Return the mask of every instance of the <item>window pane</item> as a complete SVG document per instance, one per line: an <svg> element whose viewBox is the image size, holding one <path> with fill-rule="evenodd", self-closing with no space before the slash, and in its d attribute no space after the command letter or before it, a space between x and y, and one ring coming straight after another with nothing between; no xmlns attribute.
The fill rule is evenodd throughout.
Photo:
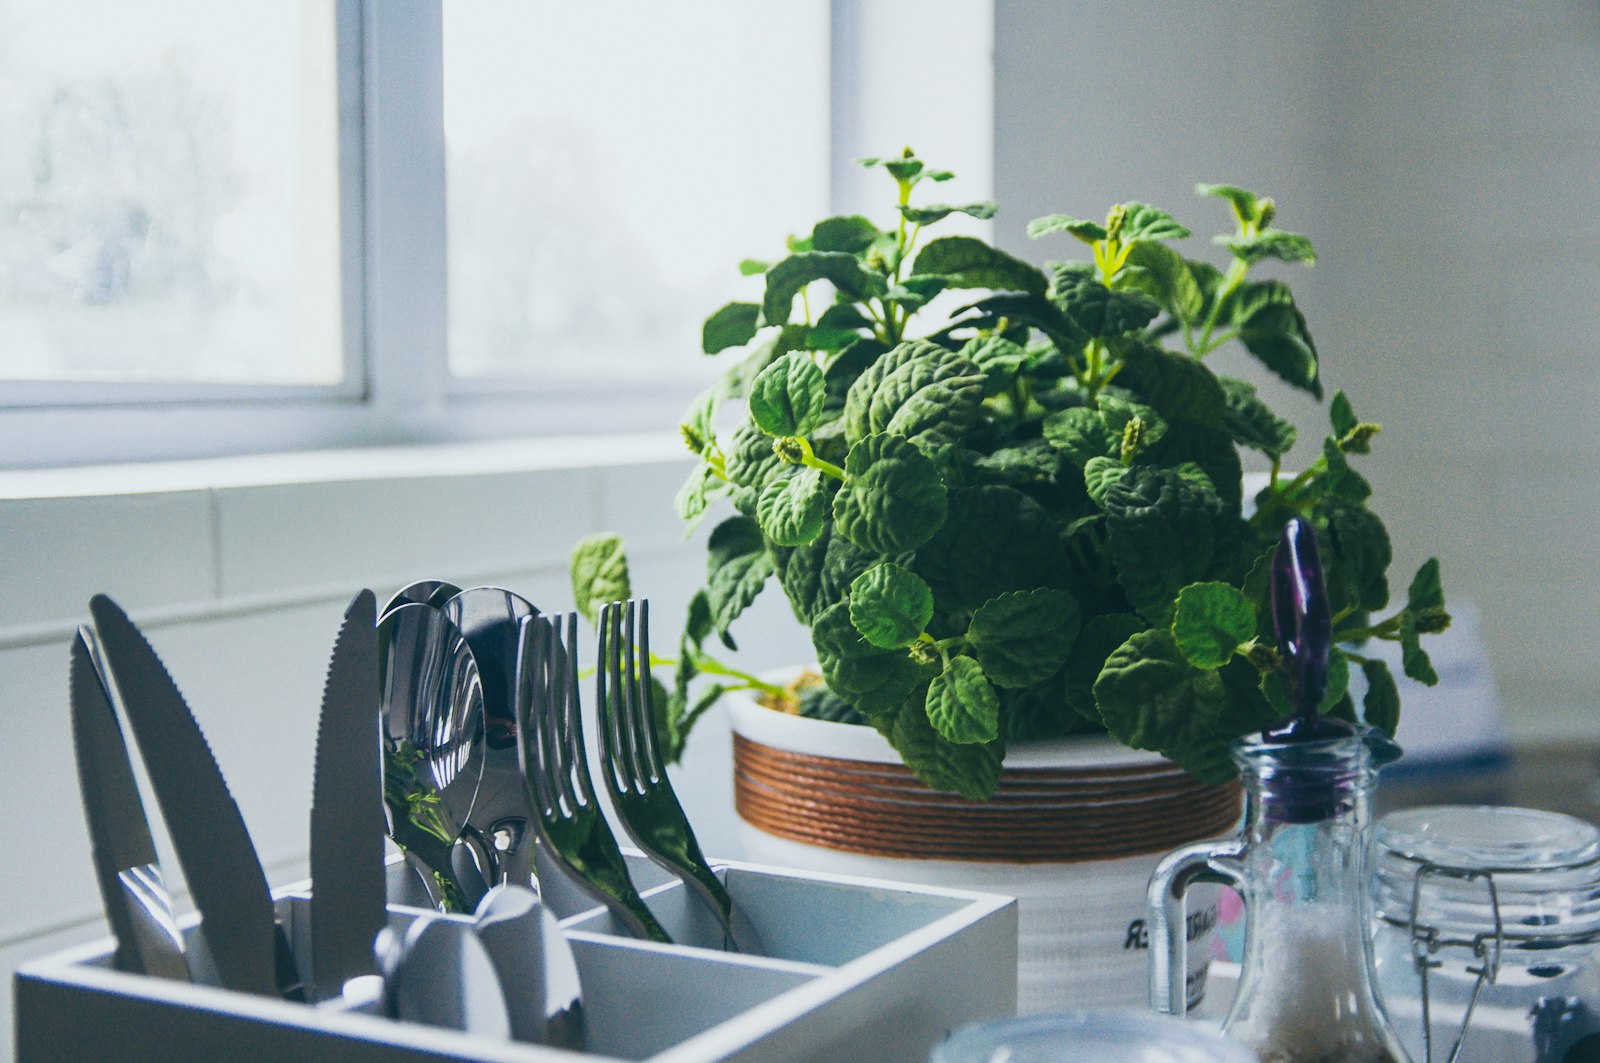
<svg viewBox="0 0 1600 1063"><path fill-rule="evenodd" d="M729 299L760 300L760 279L740 277L736 264L744 257L781 258L784 234L808 229L827 207L828 7L826 0L697 0L692 4L615 0L577 4L564 0L446 0L444 11L444 116L447 147L450 369L458 376L529 374L544 379L618 380L705 373L707 360L696 358L702 319Z"/></svg>
<svg viewBox="0 0 1600 1063"><path fill-rule="evenodd" d="M342 379L337 107L333 0L294 0L241 4L201 0L0 0L0 318L0 379L330 384Z"/></svg>

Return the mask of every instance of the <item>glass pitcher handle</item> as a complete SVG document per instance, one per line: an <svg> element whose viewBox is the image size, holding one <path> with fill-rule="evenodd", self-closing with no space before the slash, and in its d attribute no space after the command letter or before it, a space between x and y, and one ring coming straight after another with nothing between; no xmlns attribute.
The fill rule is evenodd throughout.
<svg viewBox="0 0 1600 1063"><path fill-rule="evenodd" d="M1147 895L1150 933L1150 1005L1158 1013L1184 1016L1187 1006L1186 974L1187 970L1186 901L1188 889L1199 882L1228 885L1243 893L1242 843L1235 840L1222 843L1200 843L1175 850L1162 859L1150 879Z"/></svg>

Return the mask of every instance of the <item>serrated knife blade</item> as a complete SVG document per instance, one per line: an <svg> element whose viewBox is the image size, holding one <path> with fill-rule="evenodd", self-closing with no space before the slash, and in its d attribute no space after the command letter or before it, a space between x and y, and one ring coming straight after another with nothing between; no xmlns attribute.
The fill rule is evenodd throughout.
<svg viewBox="0 0 1600 1063"><path fill-rule="evenodd" d="M374 593L365 589L350 603L336 641L324 689L318 733L310 827L312 980L315 1000L338 998L347 980L379 973L373 943L387 921L384 840L386 831L380 727L381 676L379 672L376 605Z"/></svg>
<svg viewBox="0 0 1600 1063"><path fill-rule="evenodd" d="M223 987L270 997L281 997L279 930L267 881L241 815L199 726L157 654L122 609L105 595L96 595L89 604L98 636L192 896L201 917L199 932Z"/></svg>
<svg viewBox="0 0 1600 1063"><path fill-rule="evenodd" d="M127 749L101 665L98 645L93 630L80 626L71 647L70 708L80 790L91 843L92 856L107 917L117 944L113 963L120 970L189 982L190 973Z"/></svg>

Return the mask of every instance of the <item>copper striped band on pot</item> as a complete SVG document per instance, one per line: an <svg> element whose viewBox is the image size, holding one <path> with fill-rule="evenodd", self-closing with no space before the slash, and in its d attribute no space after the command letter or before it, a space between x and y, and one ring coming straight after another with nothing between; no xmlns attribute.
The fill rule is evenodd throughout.
<svg viewBox="0 0 1600 1063"><path fill-rule="evenodd" d="M768 834L827 848L878 856L1018 863L1069 862L1111 859L1166 851L1196 840L1226 834L1236 825L1243 793L1237 782L1215 785L1201 783L1171 764L1103 769L1005 769L993 800L975 802L927 788L905 766L813 756L781 750L734 734L735 804L740 817Z"/></svg>

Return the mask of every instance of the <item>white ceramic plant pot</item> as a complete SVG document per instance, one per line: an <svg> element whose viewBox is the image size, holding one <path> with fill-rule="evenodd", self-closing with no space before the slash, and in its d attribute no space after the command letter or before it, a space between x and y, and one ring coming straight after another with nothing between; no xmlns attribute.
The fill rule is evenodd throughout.
<svg viewBox="0 0 1600 1063"><path fill-rule="evenodd" d="M1146 885L1157 861L1174 847L1233 833L1240 809L1239 787L1203 785L1157 755L1130 750L1106 738L1072 739L1012 746L994 800L979 803L931 790L915 780L889 744L873 729L782 714L741 696L727 699L734 736L735 798L741 839L751 860L774 865L1000 893L1019 899L1019 1013L1094 1007L1146 1007L1147 998ZM1217 903L1214 892L1190 893L1190 1005L1202 994Z"/></svg>

